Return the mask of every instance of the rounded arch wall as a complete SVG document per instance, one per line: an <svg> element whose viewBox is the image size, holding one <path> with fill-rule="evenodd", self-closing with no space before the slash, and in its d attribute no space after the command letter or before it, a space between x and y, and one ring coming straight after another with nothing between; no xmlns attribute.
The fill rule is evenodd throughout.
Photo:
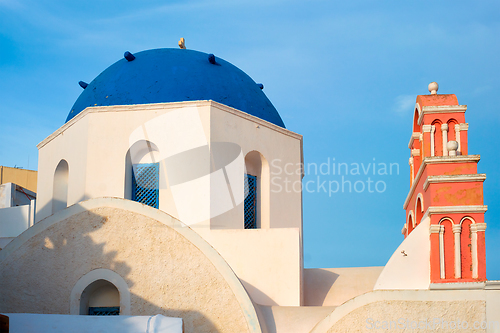
<svg viewBox="0 0 500 333"><path fill-rule="evenodd" d="M461 317L462 323L467 322L470 328L474 322L480 323L485 322L487 304L483 295L473 291L466 290L447 294L424 291L406 290L402 291L394 290L380 290L363 294L352 299L337 307L322 320L317 323L310 333L362 332L379 331L386 332L413 331L416 327L418 331L420 321L406 318L414 318L416 313L422 318L441 318L443 324L452 322ZM445 331L438 328L436 331ZM460 331L456 328L455 332Z"/></svg>
<svg viewBox="0 0 500 333"><path fill-rule="evenodd" d="M41 221L8 244L0 253L0 299L4 300L0 305L0 312L8 312L70 314L72 294L85 289L88 284L83 282L82 287L74 289L79 280L98 269L115 272L121 279L110 281L120 290L120 304L122 304L127 288L130 292L130 315L160 315L183 318L185 332L261 332L255 309L247 293L229 266L219 254L195 232L185 225L163 212L132 201L113 198L98 198L79 203ZM123 278L126 287L117 282Z"/></svg>

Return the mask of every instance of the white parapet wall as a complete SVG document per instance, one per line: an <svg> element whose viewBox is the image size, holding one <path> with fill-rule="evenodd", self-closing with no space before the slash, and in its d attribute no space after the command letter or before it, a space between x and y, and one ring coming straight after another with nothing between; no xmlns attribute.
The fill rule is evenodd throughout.
<svg viewBox="0 0 500 333"><path fill-rule="evenodd" d="M124 333L131 332L145 332L178 333L182 333L182 318L165 317L161 315L149 316L85 316L73 315L39 314L13 313L15 314L3 314L9 317L9 324L11 332L25 333L48 333L71 332L77 333L104 332L120 332Z"/></svg>
<svg viewBox="0 0 500 333"><path fill-rule="evenodd" d="M36 194L13 183L6 183L1 185L0 186L0 249L4 248L11 240L19 235L32 225L34 224L35 204L36 200L34 198Z"/></svg>
<svg viewBox="0 0 500 333"><path fill-rule="evenodd" d="M31 200L31 204L13 207L3 208L0 209L0 249L4 248L11 240L18 236L34 224L35 204L35 200Z"/></svg>
<svg viewBox="0 0 500 333"><path fill-rule="evenodd" d="M11 183L0 184L0 209L10 207L14 206L13 205L13 200L14 194L15 184Z"/></svg>
<svg viewBox="0 0 500 333"><path fill-rule="evenodd" d="M30 209L31 205L24 205L22 206L12 207L0 209L0 238L7 237L16 237L26 230L30 225Z"/></svg>
<svg viewBox="0 0 500 333"><path fill-rule="evenodd" d="M36 199L36 193L22 187L14 183L6 183L0 185L0 209L5 208L25 205L29 205L31 201Z"/></svg>

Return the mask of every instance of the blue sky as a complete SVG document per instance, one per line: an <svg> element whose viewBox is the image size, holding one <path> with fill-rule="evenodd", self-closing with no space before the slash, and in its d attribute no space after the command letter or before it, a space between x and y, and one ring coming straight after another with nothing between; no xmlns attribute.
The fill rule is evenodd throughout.
<svg viewBox="0 0 500 333"><path fill-rule="evenodd" d="M338 163L398 163L400 173L373 177L372 181L383 181L387 189L382 193L337 192L331 196L324 192L304 193L305 267L383 266L402 240L401 229L406 219L402 206L409 189L408 142L411 134L412 112L417 94L427 94L428 82L437 81L440 86L439 93L456 93L460 104L468 105L466 118L469 125L469 154L482 154L478 172L487 174L485 189L487 233L487 273L489 279L500 279L500 175L494 135L500 127L500 115L496 98L500 89L499 69L500 3L496 1L188 1L21 1L0 0L0 164L34 169L37 164L37 144L63 124L72 105L81 92L78 81L90 82L103 70L122 57L125 50L136 52L150 48L176 47L180 37L185 37L187 48L214 54L236 65L265 87L264 91L280 113L288 129L304 135L304 162L321 164L334 159ZM366 181L367 176L348 176L350 181ZM324 180L342 180L336 175L327 175ZM303 181L314 180L315 175L308 175Z"/></svg>

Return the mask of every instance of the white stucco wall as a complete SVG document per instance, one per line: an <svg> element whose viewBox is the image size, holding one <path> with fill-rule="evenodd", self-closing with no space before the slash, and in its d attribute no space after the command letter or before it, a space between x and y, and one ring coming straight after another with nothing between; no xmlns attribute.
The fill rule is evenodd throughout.
<svg viewBox="0 0 500 333"><path fill-rule="evenodd" d="M421 222L400 245L392 255L379 277L375 285L374 289L428 289L430 282L430 240L429 236L430 218L426 217Z"/></svg>
<svg viewBox="0 0 500 333"><path fill-rule="evenodd" d="M0 237L0 249L2 249L9 243L14 239L16 238L14 237Z"/></svg>
<svg viewBox="0 0 500 333"><path fill-rule="evenodd" d="M7 183L3 184L0 184L0 209L3 208L12 207L13 205L13 199L15 191L15 184L11 183Z"/></svg>
<svg viewBox="0 0 500 333"><path fill-rule="evenodd" d="M278 161L282 164L291 163L298 172L291 175L275 175L273 181L276 185L272 187L261 215L270 217L262 227L301 228L302 214L301 191L285 191L285 181L295 184L298 190L301 181L300 166L302 159L302 136L245 113L211 101L188 102L88 108L67 123L39 144L39 186L37 214L37 222L52 213L51 203L55 168L63 158L69 164L68 205L90 198L111 196L125 198L126 158L127 152L135 139L147 139L157 146L162 160L204 145L230 142L241 147L243 156L252 151L259 151L268 162ZM218 228L243 229L243 209L240 203L222 215L214 214L215 205L210 201L214 178L201 177L192 181L194 190L180 202L176 199L164 164L160 163L160 209L191 225L198 221L201 228L208 226ZM196 211L206 211L209 218L189 223L190 207L197 207ZM206 173L210 172L213 161L206 160Z"/></svg>
<svg viewBox="0 0 500 333"><path fill-rule="evenodd" d="M68 197L67 202L68 206L87 199L85 183L87 174L88 131L88 118L79 116L78 121L70 121L57 130L37 146L39 150L38 167L36 221L39 221L52 214L52 203L54 175L57 166L62 159L66 160L69 166L68 191Z"/></svg>
<svg viewBox="0 0 500 333"><path fill-rule="evenodd" d="M78 298L73 297L84 289L85 283L78 288L81 282L94 273L99 273L85 281L90 284L98 278L112 282L120 291L123 287L130 294L128 311L132 315L161 315L184 318L184 332L261 332L253 304L243 286L229 266L217 252L193 230L163 212L132 201L113 198L100 198L85 201L58 212L34 225L10 243L0 253L0 312L69 314ZM111 271L122 279L122 283L99 271ZM122 300L126 292L120 292Z"/></svg>
<svg viewBox="0 0 500 333"><path fill-rule="evenodd" d="M376 331L391 332L410 332L425 331L448 332L476 332L497 333L500 329L500 315L492 313L498 304L491 300L498 291L483 289L468 290L460 289L435 291L431 290L378 290L358 296L336 308L312 329L310 333L357 332L372 332ZM467 322L469 328L451 328L444 325L450 323ZM416 329L411 327L420 323L418 322L429 323L426 329ZM399 321L402 325L385 328L381 328L384 322L388 324ZM472 326L476 323L480 326L476 329ZM481 328L481 324L485 324L485 329Z"/></svg>
<svg viewBox="0 0 500 333"><path fill-rule="evenodd" d="M257 151L263 155L269 165L271 181L270 190L270 203L269 210L262 213L269 216L271 228L302 228L302 195L300 186L302 179L301 169L302 157L302 136L266 122L255 122L254 117L219 104L214 104L211 109L211 142L234 142L241 146L245 156L252 151ZM287 164L291 164L288 174L284 172L278 173L278 168L272 165L277 165L283 167ZM242 223L242 207L238 214ZM285 182L289 182L288 191ZM291 185L296 183L294 191Z"/></svg>
<svg viewBox="0 0 500 333"><path fill-rule="evenodd" d="M384 267L351 267L347 268L330 268L308 269L304 269L304 295L305 305L310 306L337 306L359 295L372 291L379 276Z"/></svg>
<svg viewBox="0 0 500 333"><path fill-rule="evenodd" d="M334 307L306 306L294 307L296 306L256 306L264 333L300 333L309 332L317 323L323 319L333 311Z"/></svg>
<svg viewBox="0 0 500 333"><path fill-rule="evenodd" d="M125 190L126 180L132 176L126 167L127 153L134 141L148 139L156 148L153 159L160 158L160 177L159 208L165 212L187 224L210 243L230 263L240 279L246 283L256 301L271 305L300 305L302 262L302 197L300 191L284 191L285 181L301 184L300 164L302 160L302 136L245 113L211 101L188 102L87 108L39 144L39 188L37 208L37 221L51 215L54 171L61 159L65 159L69 164L68 205L90 198L107 197L129 198ZM283 184L283 190L269 192L258 200L261 210L256 214L260 217L267 216L262 223L262 229L295 229L267 233L243 229L243 203L236 202L236 193L243 193L244 169L225 167L225 174L216 166L220 179L211 176L210 169L214 167L213 156L206 160L183 164L188 173L194 165L203 172L191 180L187 180L179 186L172 183L172 175L167 172L167 160L206 144L212 148L219 143L233 143L241 148L241 158L252 151L257 151L270 163L276 160L296 166L298 172L291 175L278 175L274 182ZM223 192L216 180L221 180L227 194L228 209L221 209L220 203L213 198ZM231 183L231 172L239 173L236 183ZM252 263L245 268L238 266L240 262ZM285 258L281 253L284 249L288 252ZM226 185L227 178L231 184Z"/></svg>
<svg viewBox="0 0 500 333"><path fill-rule="evenodd" d="M30 209L31 205L25 205L16 207L2 208L0 210L0 238L9 237L16 237L28 228L30 224L30 216L31 211Z"/></svg>
<svg viewBox="0 0 500 333"><path fill-rule="evenodd" d="M300 251L300 237L298 228L278 228L274 229L234 230L213 230L206 239L225 259L242 282L254 302L263 305L279 305L300 306L301 274Z"/></svg>
<svg viewBox="0 0 500 333"><path fill-rule="evenodd" d="M182 333L182 319L169 317L165 317L161 315L151 316L78 316L47 314L31 314L5 313L9 318L9 328L11 332L22 333L66 333L69 331L73 333L115 332L128 333L145 332L149 331L165 333Z"/></svg>

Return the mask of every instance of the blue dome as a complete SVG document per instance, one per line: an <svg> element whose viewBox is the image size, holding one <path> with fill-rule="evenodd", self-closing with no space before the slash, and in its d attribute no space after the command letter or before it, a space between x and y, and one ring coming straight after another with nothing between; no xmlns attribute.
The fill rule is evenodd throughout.
<svg viewBox="0 0 500 333"><path fill-rule="evenodd" d="M87 107L92 106L126 105L203 100L212 100L229 106L245 112L282 127L285 127L280 115L258 85L245 73L233 65L217 57L210 59L208 54L196 51L183 49L155 49L134 53L135 59L130 61L124 58L111 65L92 81L84 90L74 104L65 122L67 122ZM86 85L81 81L82 86Z"/></svg>

